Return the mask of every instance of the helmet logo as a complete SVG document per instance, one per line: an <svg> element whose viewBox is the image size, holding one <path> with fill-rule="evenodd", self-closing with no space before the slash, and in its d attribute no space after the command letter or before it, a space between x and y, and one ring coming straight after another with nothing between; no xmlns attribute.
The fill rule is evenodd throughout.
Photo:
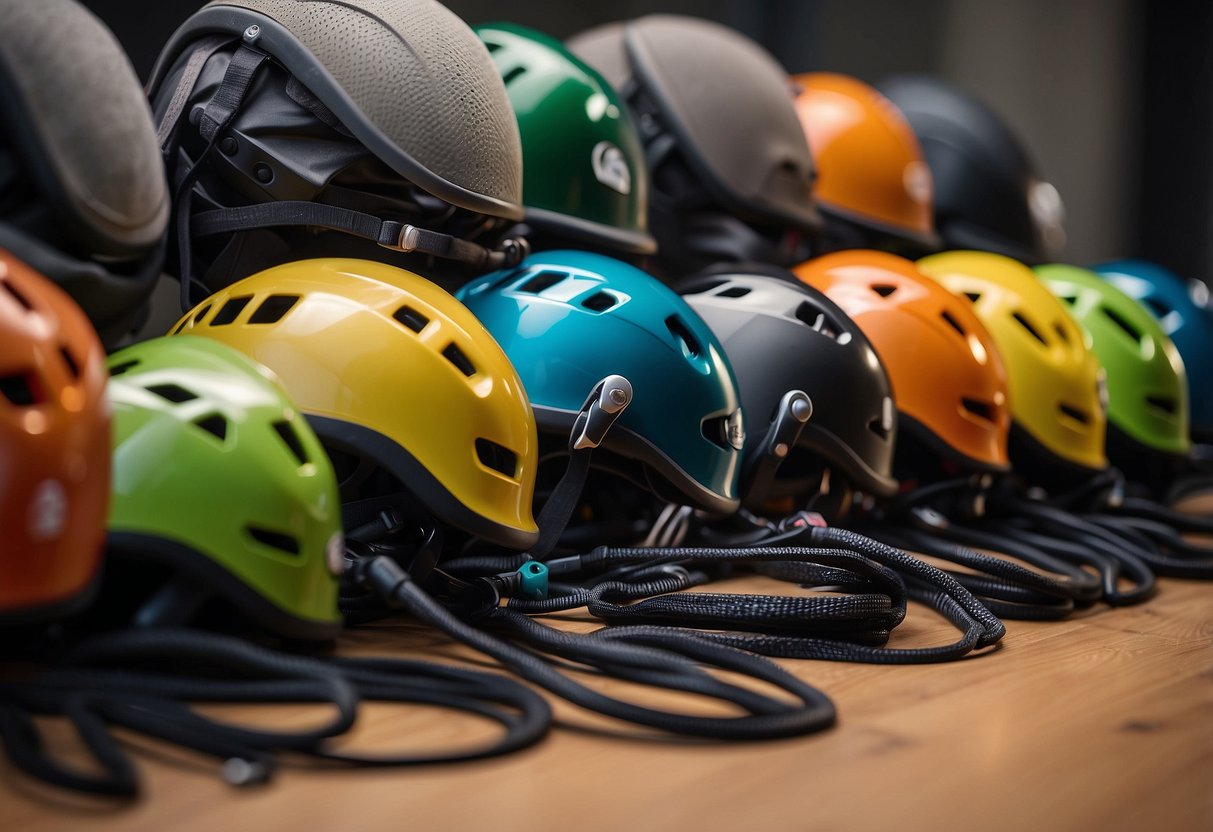
<svg viewBox="0 0 1213 832"><path fill-rule="evenodd" d="M68 510L68 500L66 491L61 483L56 480L45 480L37 486L32 499L28 518L30 538L39 542L57 539L63 532L66 526Z"/></svg>
<svg viewBox="0 0 1213 832"><path fill-rule="evenodd" d="M594 146L591 156L591 164L596 179L605 186L621 194L626 195L630 193L632 180L630 171L623 153L618 147L607 141L602 141Z"/></svg>

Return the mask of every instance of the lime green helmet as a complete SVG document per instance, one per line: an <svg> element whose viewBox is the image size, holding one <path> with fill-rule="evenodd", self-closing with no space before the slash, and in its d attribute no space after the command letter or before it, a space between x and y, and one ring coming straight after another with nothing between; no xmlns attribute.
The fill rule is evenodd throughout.
<svg viewBox="0 0 1213 832"><path fill-rule="evenodd" d="M1108 417L1110 426L1131 440L1154 451L1175 455L1187 454L1190 449L1187 377L1180 353L1155 318L1132 298L1089 270L1063 264L1048 264L1036 268L1036 273L1067 306L1073 315L1091 334L1094 351L1107 372ZM1123 465L1114 452L1116 443L1109 437L1109 453L1116 465Z"/></svg>
<svg viewBox="0 0 1213 832"><path fill-rule="evenodd" d="M475 27L502 76L517 119L523 147L523 197L526 219L542 248L565 247L577 241L618 254L652 254L657 244L647 229L649 187L642 143L623 103L608 82L555 39L525 27L505 22ZM543 242L551 234L553 246Z"/></svg>
<svg viewBox="0 0 1213 832"><path fill-rule="evenodd" d="M224 599L253 622L284 637L321 640L334 637L340 628L337 593L344 552L336 477L318 439L267 369L220 342L191 336L155 339L123 349L110 357L108 394L113 408L113 491L106 551L117 559L167 567L174 577L139 608L140 623L178 623L210 599Z"/></svg>

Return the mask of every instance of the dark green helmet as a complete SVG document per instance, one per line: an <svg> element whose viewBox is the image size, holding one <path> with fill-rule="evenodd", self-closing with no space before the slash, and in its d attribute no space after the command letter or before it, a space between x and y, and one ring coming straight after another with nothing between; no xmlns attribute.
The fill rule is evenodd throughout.
<svg viewBox="0 0 1213 832"><path fill-rule="evenodd" d="M573 242L589 243L618 253L651 254L657 246L647 227L649 181L640 138L616 92L597 72L575 56L558 41L532 29L507 23L477 26L475 30L486 45L501 74L517 119L523 147L523 197L527 221L539 235L556 234L563 246Z"/></svg>

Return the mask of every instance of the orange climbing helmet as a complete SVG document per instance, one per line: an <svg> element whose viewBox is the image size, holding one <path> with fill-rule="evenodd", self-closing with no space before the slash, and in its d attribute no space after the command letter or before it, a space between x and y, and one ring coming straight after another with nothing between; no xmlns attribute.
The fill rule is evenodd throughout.
<svg viewBox="0 0 1213 832"><path fill-rule="evenodd" d="M852 317L868 337L888 370L904 436L907 432L944 457L973 471L1000 471L1008 469L1008 437L1010 426L1007 373L990 335L965 302L919 272L913 262L895 255L867 249L833 253L805 262L793 270L801 280L823 292Z"/></svg>
<svg viewBox="0 0 1213 832"><path fill-rule="evenodd" d="M913 130L896 106L872 87L850 76L832 73L808 73L792 77L797 91L795 104L817 168L814 193L827 224L827 235L836 237L832 244L850 248L873 246L875 240L891 239L896 247L936 250L940 244L934 228L931 174Z"/></svg>
<svg viewBox="0 0 1213 832"><path fill-rule="evenodd" d="M1044 449L1046 462L1064 461L1078 473L1105 469L1108 463L1105 451L1106 420L1106 388L1104 372L1091 349L1091 341L1064 305L1026 265L1003 255L974 251L951 251L918 260L920 270L954 292L969 299L976 314L991 333L1007 365L1010 379L1011 410L1016 429L1013 444L1017 471Z"/></svg>
<svg viewBox="0 0 1213 832"><path fill-rule="evenodd" d="M110 490L110 413L105 397L106 376L103 347L83 311L60 289L5 250L0 250L0 621L25 621L64 615L87 603L99 570Z"/></svg>

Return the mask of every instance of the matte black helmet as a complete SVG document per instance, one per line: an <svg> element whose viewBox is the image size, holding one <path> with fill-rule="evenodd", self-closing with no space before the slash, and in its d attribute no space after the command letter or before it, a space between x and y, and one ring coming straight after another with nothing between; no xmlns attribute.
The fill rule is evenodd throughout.
<svg viewBox="0 0 1213 832"><path fill-rule="evenodd" d="M109 346L136 326L159 274L170 201L148 107L135 72L114 36L95 16L73 0L0 0L0 207L0 245L65 289L84 309Z"/></svg>
<svg viewBox="0 0 1213 832"><path fill-rule="evenodd" d="M460 19L434 0L215 0L190 17L172 36L160 55L149 86L170 170L179 186L177 243L184 285L197 267L204 290L214 290L265 267L309 255L365 257L401 264L401 251L462 261L483 272L521 259L516 245L494 250L506 225L522 218L522 166L519 134L505 89L485 47Z"/></svg>
<svg viewBox="0 0 1213 832"><path fill-rule="evenodd" d="M800 234L820 228L820 219L812 202L813 162L793 104L793 96L786 72L767 51L748 38L720 24L683 16L653 15L587 30L568 41L572 50L602 73L624 97L637 120L651 173L650 226L659 243L661 263L670 271L681 273L714 262L748 260L790 262Z"/></svg>
<svg viewBox="0 0 1213 832"><path fill-rule="evenodd" d="M948 249L974 249L1003 254L1031 265L1055 260L1065 240L1063 206L1056 188L1042 178L1022 142L1007 123L984 103L938 78L904 74L886 80L877 88L903 112L919 140L933 178L936 228Z"/></svg>
<svg viewBox="0 0 1213 832"><path fill-rule="evenodd" d="M677 285L679 293L720 339L737 377L746 423L746 456L742 487L746 504L756 505L769 498L805 495L820 486L823 466L843 475L849 486L871 495L890 496L898 487L891 474L897 417L888 376L872 345L850 317L821 293L798 282L794 275L775 268L749 265L712 268ZM807 421L793 446L782 450L766 440L771 431L783 431L789 421ZM781 461L772 480L759 474L763 461L755 456L769 453ZM811 416L787 397L788 392L799 390L811 400Z"/></svg>

